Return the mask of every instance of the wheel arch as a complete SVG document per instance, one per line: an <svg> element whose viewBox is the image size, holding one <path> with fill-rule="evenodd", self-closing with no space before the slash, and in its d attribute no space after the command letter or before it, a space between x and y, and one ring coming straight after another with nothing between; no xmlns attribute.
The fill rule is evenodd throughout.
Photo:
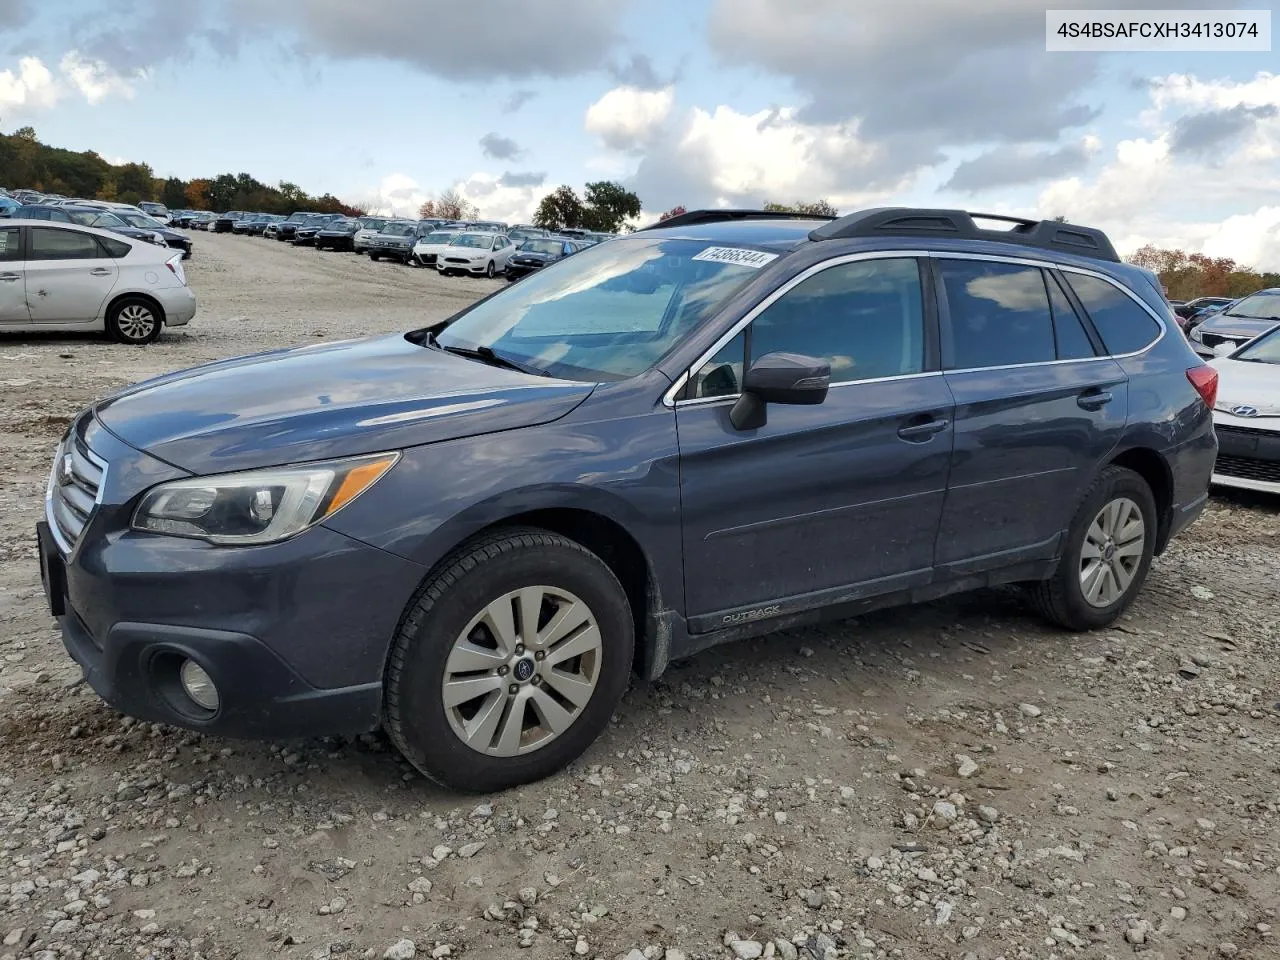
<svg viewBox="0 0 1280 960"><path fill-rule="evenodd" d="M635 627L635 670L652 680L662 673L668 661L671 637L670 612L675 598L667 596L655 567L652 544L647 548L635 531L636 518L628 516L628 505L598 491L567 491L557 488L523 492L515 498L505 496L496 501L475 506L434 534L434 558L421 582L427 585L457 552L478 539L508 528L531 527L562 535L591 551L609 567L624 588Z"/></svg>
<svg viewBox="0 0 1280 960"><path fill-rule="evenodd" d="M1172 519L1173 491L1173 478L1171 469L1166 459L1154 449L1147 447L1132 447L1115 455L1108 464L1132 470L1140 475L1150 487L1157 506L1158 522L1155 555L1162 554L1169 542Z"/></svg>
<svg viewBox="0 0 1280 960"><path fill-rule="evenodd" d="M113 292L110 296L104 309L102 315L104 322L123 300L138 299L146 302L152 309L156 311L162 326L167 325L167 315L162 305L157 298L147 292L135 290L128 290L120 292Z"/></svg>

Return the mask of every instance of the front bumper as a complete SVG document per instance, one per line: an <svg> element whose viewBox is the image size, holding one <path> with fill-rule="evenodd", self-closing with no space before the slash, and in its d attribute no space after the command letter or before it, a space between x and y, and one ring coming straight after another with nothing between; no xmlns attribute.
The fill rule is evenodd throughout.
<svg viewBox="0 0 1280 960"><path fill-rule="evenodd" d="M478 261L454 262L450 261L447 257L441 257L437 259L436 266L441 272L448 270L481 274L486 271L488 260Z"/></svg>
<svg viewBox="0 0 1280 960"><path fill-rule="evenodd" d="M1271 428L1258 427L1252 418L1240 418L1215 410L1215 425L1219 447L1212 477L1213 485L1280 494L1280 424L1275 424L1275 418L1269 418L1275 426Z"/></svg>
<svg viewBox="0 0 1280 960"><path fill-rule="evenodd" d="M284 543L245 548L219 548L200 541L128 532L127 525L139 495L151 485L182 474L90 427L87 441L106 464L99 502L69 552L60 547L49 529L52 513L38 526L42 577L67 650L81 667L88 683L110 705L131 716L220 736L273 739L366 732L378 727L385 657L403 609L425 571L417 565L319 525ZM212 677L221 698L217 711L202 710L182 692L177 671L184 659L194 660Z"/></svg>

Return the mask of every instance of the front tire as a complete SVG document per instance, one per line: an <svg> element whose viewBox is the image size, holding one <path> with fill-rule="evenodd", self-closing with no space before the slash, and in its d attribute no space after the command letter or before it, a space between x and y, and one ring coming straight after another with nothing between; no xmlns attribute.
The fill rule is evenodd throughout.
<svg viewBox="0 0 1280 960"><path fill-rule="evenodd" d="M111 306L106 319L106 328L111 337L119 343L131 345L146 345L157 339L163 326L163 316L158 307L148 300L138 297L126 297Z"/></svg>
<svg viewBox="0 0 1280 960"><path fill-rule="evenodd" d="M394 744L417 770L436 783L461 791L493 792L544 778L578 758L605 728L626 688L633 658L634 624L626 593L603 560L573 540L535 528L513 528L480 538L454 552L413 599L392 647L387 670L383 725Z"/></svg>
<svg viewBox="0 0 1280 960"><path fill-rule="evenodd" d="M1072 631L1087 631L1109 626L1129 607L1149 573L1158 530L1157 508L1151 488L1140 474L1122 467L1110 466L1101 472L1087 491L1068 531L1066 548L1053 578L1032 587L1032 599L1047 620Z"/></svg>
<svg viewBox="0 0 1280 960"><path fill-rule="evenodd" d="M380 260L380 255L371 251L369 254L369 259L376 262Z"/></svg>
<svg viewBox="0 0 1280 960"><path fill-rule="evenodd" d="M485 274L488 279L493 279L496 275L496 270L494 261L490 260L488 263L486 269Z"/></svg>

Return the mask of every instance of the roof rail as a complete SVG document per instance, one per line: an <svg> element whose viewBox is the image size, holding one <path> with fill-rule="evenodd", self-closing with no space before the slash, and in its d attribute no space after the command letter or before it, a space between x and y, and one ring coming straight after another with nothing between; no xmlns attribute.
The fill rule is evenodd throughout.
<svg viewBox="0 0 1280 960"><path fill-rule="evenodd" d="M1116 262L1121 261L1109 239L1101 230L1051 220L1040 221L995 214L972 213L960 210L887 207L864 210L845 216L816 228L808 236L815 241L861 237L912 236L1004 242ZM975 218L1010 222L1015 225L1010 229L984 229L975 222Z"/></svg>
<svg viewBox="0 0 1280 960"><path fill-rule="evenodd" d="M738 220L797 219L834 220L831 216L819 214L808 214L784 211L745 209L706 209L686 212L651 224L641 230L675 227Z"/></svg>

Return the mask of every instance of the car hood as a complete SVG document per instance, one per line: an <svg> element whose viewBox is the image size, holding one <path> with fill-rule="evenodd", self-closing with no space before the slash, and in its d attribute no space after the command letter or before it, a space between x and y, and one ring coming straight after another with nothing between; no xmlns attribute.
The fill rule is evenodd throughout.
<svg viewBox="0 0 1280 960"><path fill-rule="evenodd" d="M1275 327L1280 321L1250 318L1225 314L1215 314L1197 325L1197 329L1204 333L1238 338L1245 337L1252 338Z"/></svg>
<svg viewBox="0 0 1280 960"><path fill-rule="evenodd" d="M512 256L513 259L517 259L523 261L535 261L546 262L558 257L560 255L528 251L517 251Z"/></svg>
<svg viewBox="0 0 1280 960"><path fill-rule="evenodd" d="M94 411L104 426L122 440L184 470L200 475L389 450L546 423L566 415L593 391L593 384L550 379L496 367L412 343L399 334L277 351L209 364L140 383L101 402Z"/></svg>
<svg viewBox="0 0 1280 960"><path fill-rule="evenodd" d="M1219 385L1217 399L1217 406L1228 409L1238 406L1249 406L1257 410L1259 416L1270 417L1280 416L1280 365L1236 360L1228 358L1218 358L1209 362L1219 373Z"/></svg>

